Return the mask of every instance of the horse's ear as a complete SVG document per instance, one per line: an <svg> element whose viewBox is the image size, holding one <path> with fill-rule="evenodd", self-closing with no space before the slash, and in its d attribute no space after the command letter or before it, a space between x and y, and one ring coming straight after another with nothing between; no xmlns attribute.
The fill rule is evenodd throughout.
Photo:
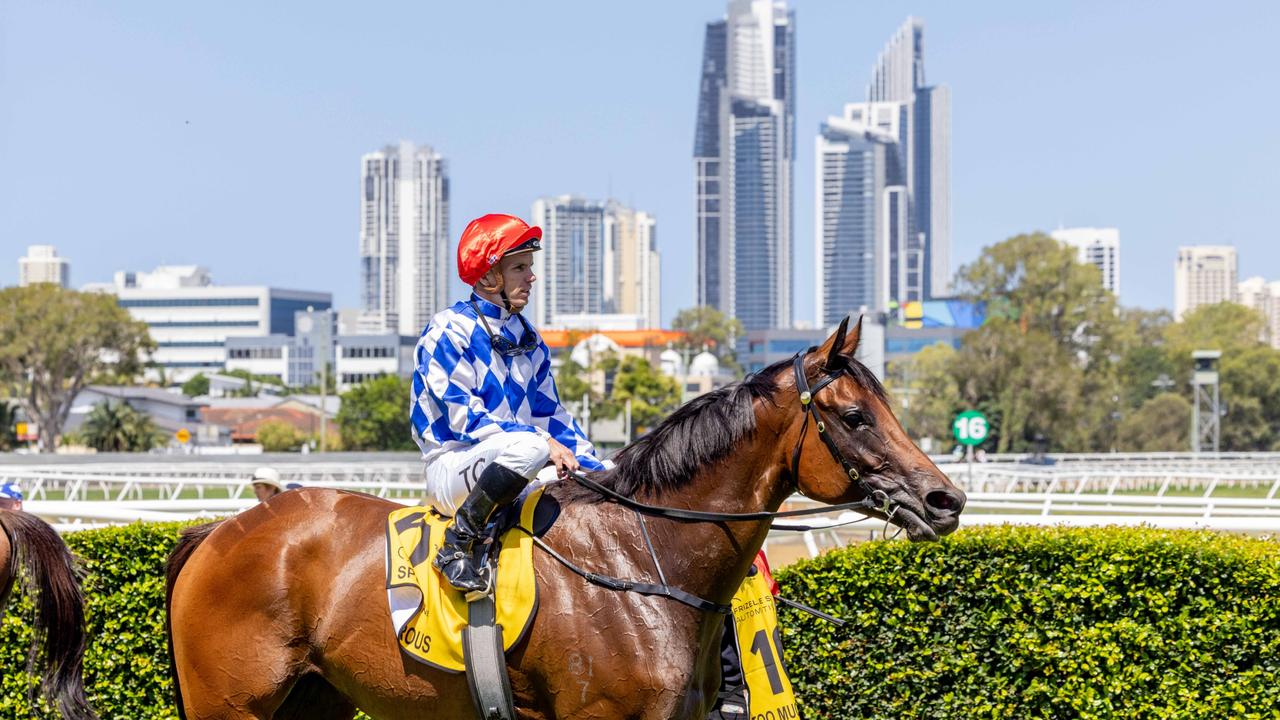
<svg viewBox="0 0 1280 720"><path fill-rule="evenodd" d="M860 335L864 316L860 315L856 323L850 332L846 336L842 353L845 357L852 358L854 357L860 342Z"/></svg>
<svg viewBox="0 0 1280 720"><path fill-rule="evenodd" d="M842 351L845 344L850 317L846 316L842 321L834 334L825 341L818 349L818 354L825 357L825 367L830 368L839 367L842 362Z"/></svg>

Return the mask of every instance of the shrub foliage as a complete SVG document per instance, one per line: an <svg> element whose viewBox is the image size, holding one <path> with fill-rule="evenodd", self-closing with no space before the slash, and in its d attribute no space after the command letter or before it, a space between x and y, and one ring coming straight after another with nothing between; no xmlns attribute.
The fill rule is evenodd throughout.
<svg viewBox="0 0 1280 720"><path fill-rule="evenodd" d="M868 543L798 563L777 573L785 596L850 619L842 629L789 610L782 615L789 671L808 719L958 720L976 718L1280 718L1280 545L1270 541L1208 533L1109 528L1092 530L989 528L964 530L938 544ZM138 524L65 536L86 567L90 645L85 659L88 694L103 718L175 719L164 627L162 566L182 524ZM0 629L0 718L37 718L25 702L24 654L30 640L31 603L21 595L11 600Z"/></svg>
<svg viewBox="0 0 1280 720"><path fill-rule="evenodd" d="M964 530L938 544L868 543L795 564L778 573L784 595L851 620L841 629L789 610L782 619L792 679L808 718L866 718L938 720L985 718L1276 718L1280 710L1280 545L1271 541L1201 532L1111 528L1085 530L1001 527Z"/></svg>

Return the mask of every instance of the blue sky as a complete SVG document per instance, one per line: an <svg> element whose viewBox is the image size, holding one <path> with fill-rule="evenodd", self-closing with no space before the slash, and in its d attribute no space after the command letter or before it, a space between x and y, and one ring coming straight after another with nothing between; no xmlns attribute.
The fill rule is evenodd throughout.
<svg viewBox="0 0 1280 720"><path fill-rule="evenodd" d="M566 193L616 198L657 215L665 318L693 302L692 140L703 24L724 14L724 2L276 3L112 3L0 0L0 286L17 282L17 258L28 244L50 243L72 262L72 284L108 280L113 271L182 262L207 265L219 284L261 284L332 291L339 307L357 304L359 156L401 138L434 145L450 161L454 238L470 218L491 210L527 215L534 197ZM953 98L953 265L972 261L983 246L1022 231L1068 225L1114 225L1121 229L1124 304L1171 307L1175 248L1181 244L1236 244L1242 275L1280 279L1280 236L1274 212L1280 192L1279 4L1231 2L916 3L795 0L798 19L798 118L795 215L798 319L811 319L814 301L802 269L813 267L813 135L822 119L863 98L870 68L884 43L909 14L925 19L927 80L950 85Z"/></svg>

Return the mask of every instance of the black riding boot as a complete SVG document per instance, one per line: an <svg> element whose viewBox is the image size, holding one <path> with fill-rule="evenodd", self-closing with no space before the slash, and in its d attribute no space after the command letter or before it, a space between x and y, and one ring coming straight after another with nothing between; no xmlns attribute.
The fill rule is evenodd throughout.
<svg viewBox="0 0 1280 720"><path fill-rule="evenodd" d="M480 539L489 521L497 510L515 500L530 481L518 473L495 462L485 468L468 496L455 513L454 522L445 530L443 543L434 561L434 565L454 588L465 593L485 591L489 586L487 574L475 565L471 553L474 543Z"/></svg>

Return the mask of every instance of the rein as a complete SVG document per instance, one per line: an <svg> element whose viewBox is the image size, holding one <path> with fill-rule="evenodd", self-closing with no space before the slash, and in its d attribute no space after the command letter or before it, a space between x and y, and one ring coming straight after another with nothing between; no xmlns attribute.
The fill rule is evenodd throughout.
<svg viewBox="0 0 1280 720"><path fill-rule="evenodd" d="M643 519L645 515L683 522L727 522L770 521L774 519L824 514L841 510L879 511L891 520L897 509L884 491L870 488L854 465L845 458L835 443L826 432L826 426L813 402L814 395L847 372L844 367L829 373L811 389L804 374L803 361L808 354L816 350L816 346L796 354L793 365L800 402L805 415L800 436L792 454L792 477L798 480L800 459L811 418L816 426L820 439L864 496L861 500L819 507L787 511L765 511L746 513L725 513L683 509L644 503L621 494L576 471L570 471L570 476L582 486L634 512L642 529L648 551L658 573L660 584L638 582L587 571L563 556L530 531L535 544L568 569L594 584L611 590L666 597L699 610L727 614L731 606L712 601L670 586L649 537ZM807 531L817 527L802 525L778 525L776 530Z"/></svg>

